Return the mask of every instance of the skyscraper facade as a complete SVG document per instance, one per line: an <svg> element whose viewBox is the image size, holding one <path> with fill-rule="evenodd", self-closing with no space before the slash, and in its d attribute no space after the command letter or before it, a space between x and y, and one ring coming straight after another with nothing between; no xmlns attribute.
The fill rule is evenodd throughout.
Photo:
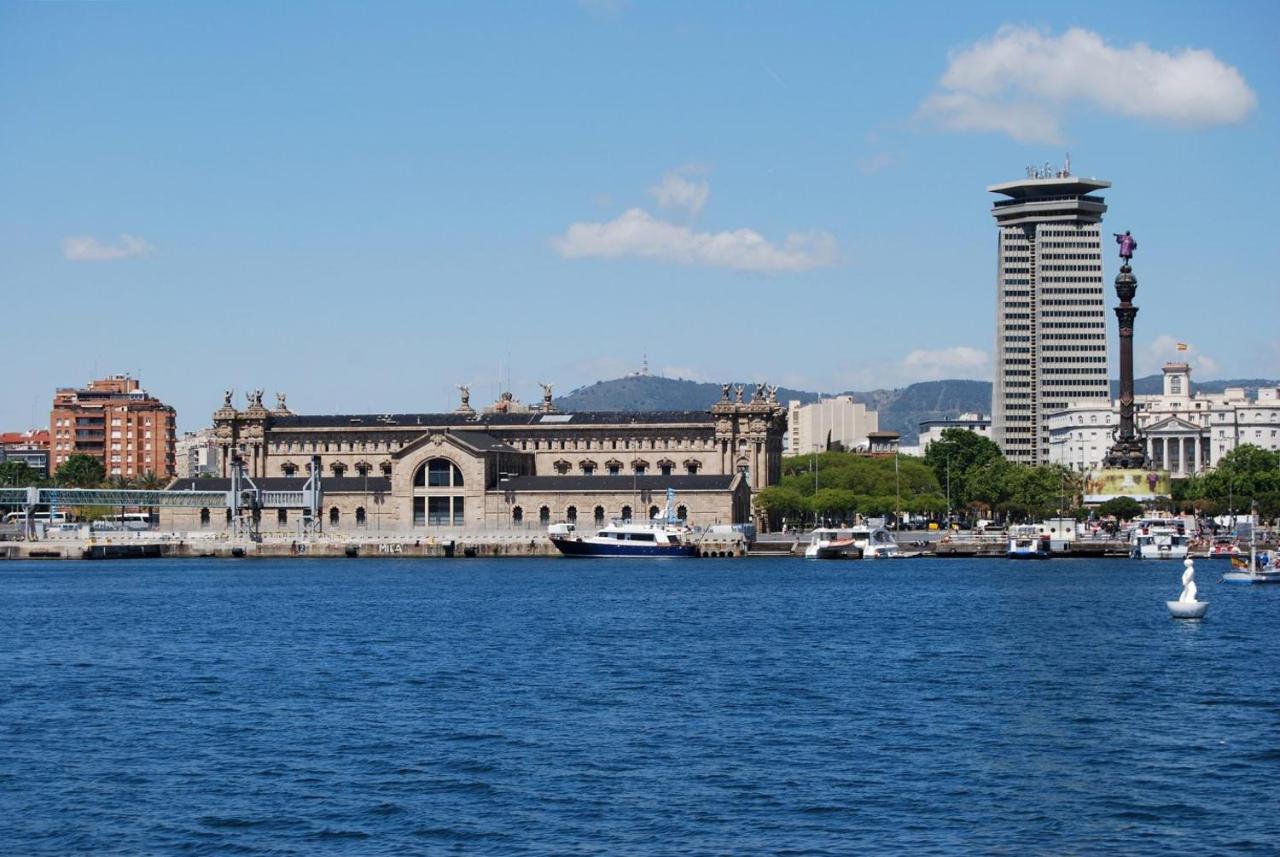
<svg viewBox="0 0 1280 857"><path fill-rule="evenodd" d="M1048 417L1073 402L1089 399L1109 399L1109 367L1102 262L1101 221L1107 205L1095 192L1110 187L1110 182L1072 176L1068 167L1058 171L1029 169L1027 179L993 185L987 190L1009 198L996 201L992 209L998 228L996 327L991 436L1010 460L1033 465L1048 462L1050 454Z"/></svg>

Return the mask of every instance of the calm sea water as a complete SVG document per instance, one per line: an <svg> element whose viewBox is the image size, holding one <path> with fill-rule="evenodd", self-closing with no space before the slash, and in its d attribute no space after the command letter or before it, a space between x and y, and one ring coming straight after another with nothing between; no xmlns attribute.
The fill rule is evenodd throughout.
<svg viewBox="0 0 1280 857"><path fill-rule="evenodd" d="M1216 585L1223 565L1200 563L1201 592L1213 604L1205 623L1172 622L1162 603L1178 593L1180 564L1057 560L1042 564L955 560L817 564L791 560L666 561L357 560L0 564L0 852L7 854L516 854L1187 853L1275 853L1280 844L1280 588Z"/></svg>

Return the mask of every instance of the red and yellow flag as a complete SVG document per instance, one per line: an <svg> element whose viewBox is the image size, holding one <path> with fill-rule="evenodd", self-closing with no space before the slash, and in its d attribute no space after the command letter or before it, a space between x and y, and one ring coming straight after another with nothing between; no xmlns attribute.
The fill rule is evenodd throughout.
<svg viewBox="0 0 1280 857"><path fill-rule="evenodd" d="M1234 556L1231 559L1233 569L1245 570L1249 570L1249 563L1244 557Z"/></svg>
<svg viewBox="0 0 1280 857"><path fill-rule="evenodd" d="M1188 350L1188 344L1181 342L1177 342L1177 351L1184 352Z"/></svg>

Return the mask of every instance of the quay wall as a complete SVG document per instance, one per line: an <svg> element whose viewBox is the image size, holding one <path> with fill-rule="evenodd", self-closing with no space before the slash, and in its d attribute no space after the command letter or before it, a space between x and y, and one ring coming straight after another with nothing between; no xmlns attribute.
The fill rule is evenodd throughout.
<svg viewBox="0 0 1280 857"><path fill-rule="evenodd" d="M35 541L0 542L0 560L43 559L70 560L216 557L241 559L298 557L327 558L378 557L383 558L560 557L560 553L546 536L536 537L527 533L462 535L450 538L397 535L368 536L360 538L338 538L323 536L302 536L284 539L253 539L223 535L216 537L191 537L187 534L148 534L131 537L97 538L58 538ZM740 538L725 537L699 540L701 555L707 557L738 557L746 555L746 543Z"/></svg>

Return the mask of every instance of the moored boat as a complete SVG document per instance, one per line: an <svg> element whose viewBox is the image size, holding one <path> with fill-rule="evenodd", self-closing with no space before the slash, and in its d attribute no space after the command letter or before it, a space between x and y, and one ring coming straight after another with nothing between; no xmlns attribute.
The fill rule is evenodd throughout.
<svg viewBox="0 0 1280 857"><path fill-rule="evenodd" d="M1132 558L1144 559L1181 560L1186 558L1189 550L1189 538L1181 528L1148 524L1134 526L1130 536L1130 554Z"/></svg>
<svg viewBox="0 0 1280 857"><path fill-rule="evenodd" d="M692 557L698 556L698 547L692 539L693 531L675 516L673 509L674 491L668 490L666 507L648 522L616 520L588 535L579 533L574 523L559 523L548 526L548 537L560 552L567 557Z"/></svg>
<svg viewBox="0 0 1280 857"><path fill-rule="evenodd" d="M1011 559L1046 559L1050 557L1050 537L1048 533L1042 533L1039 527L1034 525L1016 525L1009 528L1006 556Z"/></svg>
<svg viewBox="0 0 1280 857"><path fill-rule="evenodd" d="M842 528L816 528L811 532L810 543L806 546L804 557L812 559L834 559L857 558L861 555L852 529Z"/></svg>

